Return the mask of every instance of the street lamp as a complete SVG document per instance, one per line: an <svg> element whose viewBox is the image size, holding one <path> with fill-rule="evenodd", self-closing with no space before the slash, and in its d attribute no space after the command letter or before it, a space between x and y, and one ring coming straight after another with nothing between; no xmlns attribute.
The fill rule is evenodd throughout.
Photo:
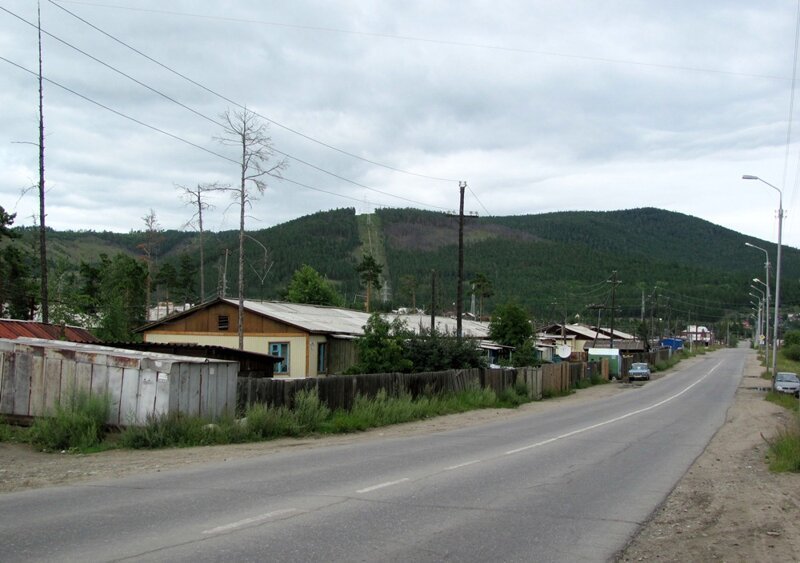
<svg viewBox="0 0 800 563"><path fill-rule="evenodd" d="M759 340L755 344L756 349L761 348L760 336L765 334L762 330L762 321L768 328L768 312L764 312L764 293L756 287L751 285L750 288L758 292L758 294L751 292L748 293L749 296L758 299L758 332ZM764 349L766 350L768 346L765 335ZM765 360L768 366L768 358Z"/></svg>
<svg viewBox="0 0 800 563"><path fill-rule="evenodd" d="M770 365L769 358L770 335L769 328L770 297L770 289L768 283L763 282L758 278L754 278L751 280L765 287L766 294L765 323L766 327L765 342L765 362L768 367ZM768 272L769 263L767 257L767 281L769 278L769 270ZM751 284L751 288L757 289Z"/></svg>
<svg viewBox="0 0 800 563"><path fill-rule="evenodd" d="M776 371L779 311L780 301L780 285L781 263L782 227L783 214L782 199L782 191L775 186L757 176L751 175L743 175L742 178L746 180L756 180L765 184L778 192L779 196L778 225L778 234L775 285L774 318L773 324L772 363L772 378L774 382Z"/></svg>
<svg viewBox="0 0 800 563"><path fill-rule="evenodd" d="M769 363L769 352L770 338L769 325L770 297L769 274L770 266L768 250L750 243L746 241L745 245L752 248L762 251L765 255L765 278L766 282L762 282L759 278L754 278L752 281L759 283L765 286L766 290L766 310L765 361L769 372L770 361Z"/></svg>

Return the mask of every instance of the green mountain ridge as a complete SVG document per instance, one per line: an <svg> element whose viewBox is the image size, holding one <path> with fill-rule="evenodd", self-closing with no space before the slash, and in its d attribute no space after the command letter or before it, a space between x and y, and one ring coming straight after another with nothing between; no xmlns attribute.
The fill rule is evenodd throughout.
<svg viewBox="0 0 800 563"><path fill-rule="evenodd" d="M746 241L767 249L774 261L776 246L688 215L652 208L612 211L578 211L498 217L469 218L465 220L465 280L484 273L493 285L494 295L484 299L484 312L512 299L526 307L538 321L583 318L609 314L612 270L620 281L614 295L619 317L641 318L643 296L645 317L708 322L750 310L749 286L753 277L764 277L763 253L744 247ZM431 275L436 272L437 310L453 310L456 291L458 218L440 213L410 209L379 209L367 229L361 228L353 208L317 212L267 229L248 231L245 244L246 296L253 299L279 299L293 272L306 263L334 282L350 305L357 306L362 302L355 266L368 246L363 239L366 231L384 254L392 297L383 307L411 306L411 295L404 290L411 275L415 281L417 306L428 308L431 298ZM49 254L53 266L66 268L119 252L139 257L148 234L135 231L128 233L50 231ZM228 249L227 286L234 289L238 231L205 233L206 295L216 293ZM176 266L183 252L199 261L199 236L197 232L158 231L155 258L157 265L169 262ZM800 305L800 251L784 246L782 300L785 310ZM32 249L33 230L17 229L24 235L14 243Z"/></svg>

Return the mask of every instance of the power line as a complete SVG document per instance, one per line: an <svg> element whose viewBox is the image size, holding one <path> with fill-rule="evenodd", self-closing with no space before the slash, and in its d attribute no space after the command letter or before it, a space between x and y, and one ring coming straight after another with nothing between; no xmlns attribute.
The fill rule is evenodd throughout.
<svg viewBox="0 0 800 563"><path fill-rule="evenodd" d="M52 0L48 0L51 4L67 13L110 39L127 48L171 73L181 78L215 96L241 109L246 109L245 106L202 84L157 60L86 20ZM437 181L450 182L456 182L457 180L433 176L414 172L398 168L363 157L342 149L299 131L254 111L255 115L276 126L315 143L355 159L399 173Z"/></svg>
<svg viewBox="0 0 800 563"><path fill-rule="evenodd" d="M239 162L221 154L213 151L167 131L146 123L103 104L53 80L43 77L43 80L53 85L71 93L91 103L108 111L142 126L170 137L174 139L210 154L240 166ZM0 60L4 61L34 76L38 76L37 73L0 55Z"/></svg>
<svg viewBox="0 0 800 563"><path fill-rule="evenodd" d="M143 82L64 40L48 32L43 30L45 34L66 46L80 53L98 63L171 102L216 125L224 128L225 124L196 110L163 92ZM445 208L397 195L377 189L347 178L306 161L293 155L283 152L272 147L272 151L319 171L356 186L387 196L425 207L446 211ZM1 6L1 10L34 27L36 25Z"/></svg>
<svg viewBox="0 0 800 563"><path fill-rule="evenodd" d="M292 29L386 39L477 49L571 59L613 64L657 68L702 73L786 81L791 79L782 76L748 73L718 69L623 59L551 51L471 42L447 40L416 36L352 30L319 26L313 26L244 18L239 18L163 10L111 5L95 2L72 0L49 0L52 4L68 3L103 8L212 20L262 25Z"/></svg>
<svg viewBox="0 0 800 563"><path fill-rule="evenodd" d="M169 137L239 166L239 162L219 153L213 151L174 134L144 122L106 105L76 91L53 80L43 77L46 82L73 94L86 101L128 120ZM346 199L363 202L364 200L315 187L283 177L280 179L305 188ZM34 76L38 76L37 73L0 55L1 60L17 68ZM370 205L387 207L389 205L372 202L368 202Z"/></svg>

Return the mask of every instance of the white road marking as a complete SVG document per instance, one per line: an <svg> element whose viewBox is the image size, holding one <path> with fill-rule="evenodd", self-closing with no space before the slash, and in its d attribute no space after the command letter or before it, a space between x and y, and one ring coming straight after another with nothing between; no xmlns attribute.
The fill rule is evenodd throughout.
<svg viewBox="0 0 800 563"><path fill-rule="evenodd" d="M203 531L202 534L213 534L225 532L241 527L266 521L270 519L302 511L292 508L288 508L274 511L221 526L211 529Z"/></svg>
<svg viewBox="0 0 800 563"><path fill-rule="evenodd" d="M720 366L722 362L720 362L699 379L681 391L659 402L647 407L633 411L617 417L595 424L566 433L546 440L505 452L505 455L511 455L535 448L591 430L620 421L633 416L649 411L675 399L686 393L701 382L710 375Z"/></svg>
<svg viewBox="0 0 800 563"><path fill-rule="evenodd" d="M369 492L383 488L406 482L410 480L409 478L405 478L394 481L387 482L362 489L355 491L360 494Z"/></svg>
<svg viewBox="0 0 800 563"><path fill-rule="evenodd" d="M478 463L479 463L483 460L472 460L474 461L470 461L456 465L445 468L445 471L448 471L457 469L472 465Z"/></svg>

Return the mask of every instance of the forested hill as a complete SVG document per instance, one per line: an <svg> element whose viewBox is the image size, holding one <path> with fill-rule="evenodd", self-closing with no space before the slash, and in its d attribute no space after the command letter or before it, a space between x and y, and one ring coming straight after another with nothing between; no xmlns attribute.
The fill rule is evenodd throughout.
<svg viewBox="0 0 800 563"><path fill-rule="evenodd" d="M749 281L764 274L764 253L744 247L746 241L768 249L774 261L775 244L748 237L692 216L651 208L604 212L563 212L503 217L468 218L465 223L465 274L467 281L483 274L493 286L483 301L485 314L495 305L512 299L527 307L539 321L598 315L599 307L610 307L611 275L615 270L619 281L614 298L623 316L640 317L644 296L646 315L679 320L715 321L724 314L749 310ZM307 263L336 283L349 304L360 303L358 277L354 268L366 246L353 208L316 213L265 230L249 231L245 249L247 297L257 299L278 299L294 271ZM427 308L430 301L431 273L435 269L439 307L453 310L457 264L457 219L444 214L410 209L381 209L373 217L370 228L382 240L370 242L381 246L389 274L389 307L410 306L413 292L418 306ZM50 260L55 273L119 252L140 256L154 233L50 232ZM226 270L229 288L236 288L237 231L205 233L206 294L215 293ZM199 263L199 237L197 232L163 231L155 232L154 263ZM800 251L784 247L783 302L787 307L800 304ZM32 233L26 233L16 244L31 246ZM230 255L225 269L225 249Z"/></svg>

